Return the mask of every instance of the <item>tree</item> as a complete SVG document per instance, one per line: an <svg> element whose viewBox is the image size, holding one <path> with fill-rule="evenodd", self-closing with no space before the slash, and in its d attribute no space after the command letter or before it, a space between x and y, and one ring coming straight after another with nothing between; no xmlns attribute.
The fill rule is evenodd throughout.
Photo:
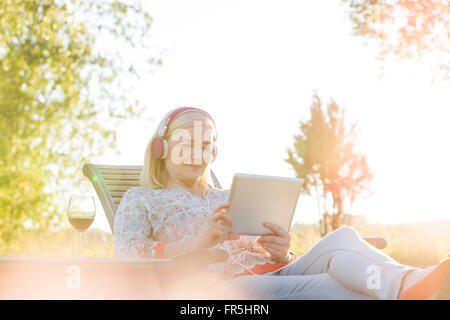
<svg viewBox="0 0 450 320"><path fill-rule="evenodd" d="M450 8L448 0L342 0L348 10L352 25L354 35L375 41L379 48L381 58L391 55L397 58L413 60L423 62L429 66L435 74L435 80L450 80L450 47L448 43L450 32Z"/></svg>
<svg viewBox="0 0 450 320"><path fill-rule="evenodd" d="M144 109L133 97L132 86L138 81L139 73L135 70L149 71L161 61L154 57L144 61L127 59L125 53L129 55L134 50L149 50L150 39L149 35L152 19L142 8L138 1L56 0L3 0L0 4L0 225L0 239L5 244L26 227L56 228L61 222L68 192L74 192L82 180L81 165L102 154L108 148L115 148L115 129L120 120L141 115Z"/></svg>
<svg viewBox="0 0 450 320"><path fill-rule="evenodd" d="M291 165L295 172L297 177L304 179L303 189L305 194L314 195L318 204L320 216L320 228L322 236L326 235L330 229L334 230L340 226L346 209L351 206L355 199L370 194L369 188L373 175L367 163L365 155L357 150L357 142L358 130L357 123L347 124L344 109L339 107L332 98L327 104L326 110L323 109L321 99L315 93L310 110L310 120L300 122L300 133L294 136L294 144L292 149L287 149L288 158L284 160Z"/></svg>

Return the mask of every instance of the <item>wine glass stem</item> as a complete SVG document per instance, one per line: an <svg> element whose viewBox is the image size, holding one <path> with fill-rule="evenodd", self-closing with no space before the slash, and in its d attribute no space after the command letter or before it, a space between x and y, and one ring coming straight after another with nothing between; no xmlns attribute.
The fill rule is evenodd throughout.
<svg viewBox="0 0 450 320"><path fill-rule="evenodd" d="M82 258L81 257L81 253L82 241L82 234L83 233L79 232L78 243L78 257Z"/></svg>

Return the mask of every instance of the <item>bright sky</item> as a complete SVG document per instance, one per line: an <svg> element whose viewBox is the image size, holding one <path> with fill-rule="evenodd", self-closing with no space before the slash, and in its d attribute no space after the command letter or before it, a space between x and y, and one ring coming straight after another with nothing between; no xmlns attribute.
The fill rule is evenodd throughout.
<svg viewBox="0 0 450 320"><path fill-rule="evenodd" d="M119 148L124 153L119 157L108 154L96 160L99 164L142 164L144 150L159 121L168 110L177 106L188 105L203 108L215 118L218 130L219 155L212 167L224 187L229 188L234 172L287 176L295 176L285 160L287 147L291 147L300 120L308 118L311 99L315 89L322 98L333 97L340 105L345 107L350 118L358 121L361 128L360 143L375 174L372 188L374 196L356 201L350 213L364 215L372 222L395 223L445 219L450 218L450 152L448 148L450 105L450 86L449 82L431 85L425 68L415 64L390 63L384 67L385 78L379 79L380 70L374 49L363 45L362 40L352 36L349 22L339 0L317 1L264 1L260 0L194 1L154 0L145 3L154 21L152 32L154 48L167 51L161 67L142 79L138 94L148 107L145 119L124 122L117 130ZM308 223L315 221L318 216L314 200L301 196L294 220ZM93 227L110 230L99 202L97 216Z"/></svg>

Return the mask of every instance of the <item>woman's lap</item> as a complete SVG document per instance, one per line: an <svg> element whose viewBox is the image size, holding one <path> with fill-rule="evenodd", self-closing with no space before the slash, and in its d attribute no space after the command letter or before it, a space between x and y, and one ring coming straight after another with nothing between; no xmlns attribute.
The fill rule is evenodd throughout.
<svg viewBox="0 0 450 320"><path fill-rule="evenodd" d="M357 293L346 288L343 285L327 273L311 275L291 275L287 276L275 275L258 275L244 276L232 279L216 286L216 293L220 298L231 299L285 299L308 300L320 299L321 300L347 299L358 300L366 300L371 298L363 294Z"/></svg>
<svg viewBox="0 0 450 320"><path fill-rule="evenodd" d="M368 245L353 229L345 227L332 232L321 240L305 254L279 271L257 276L243 276L227 281L216 288L224 294L229 294L246 299L380 299L395 299L401 278L407 267L397 263L388 256ZM378 290L367 289L368 272L368 266L379 266L382 271L382 287Z"/></svg>

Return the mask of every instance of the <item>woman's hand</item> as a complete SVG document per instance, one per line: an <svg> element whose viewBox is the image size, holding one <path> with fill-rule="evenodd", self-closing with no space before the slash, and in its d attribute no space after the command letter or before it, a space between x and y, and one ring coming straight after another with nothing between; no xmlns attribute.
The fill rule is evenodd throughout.
<svg viewBox="0 0 450 320"><path fill-rule="evenodd" d="M269 252L273 260L286 264L290 262L290 257L289 252L291 237L289 233L277 224L264 222L263 226L272 231L272 234L260 236L256 241L262 246L262 248Z"/></svg>
<svg viewBox="0 0 450 320"><path fill-rule="evenodd" d="M224 203L214 209L211 216L204 222L199 231L194 237L190 239L190 248L193 249L209 248L214 246L219 243L222 243L226 240L232 240L239 239L239 235L233 232L228 232L225 224L231 227L232 225L232 217L228 214L227 209L230 205L228 203Z"/></svg>

